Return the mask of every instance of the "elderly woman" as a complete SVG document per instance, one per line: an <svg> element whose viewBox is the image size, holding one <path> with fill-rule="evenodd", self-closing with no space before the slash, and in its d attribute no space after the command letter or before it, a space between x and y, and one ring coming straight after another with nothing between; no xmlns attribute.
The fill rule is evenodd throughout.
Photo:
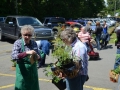
<svg viewBox="0 0 120 90"><path fill-rule="evenodd" d="M13 90L39 90L38 72L37 69L36 60L40 58L38 55L38 50L36 42L31 40L32 34L33 36L34 29L33 27L29 25L26 25L21 28L21 32L22 38L15 41L14 46L12 51L12 55L11 55L13 60L15 60L17 62L16 67L16 76L15 89Z"/></svg>
<svg viewBox="0 0 120 90"><path fill-rule="evenodd" d="M71 79L70 79L66 77L66 84L67 90L83 90L83 86L87 78L88 70L88 64L87 53L87 49L85 45L77 38L76 34L73 30L72 28L68 28L66 29L63 31L62 31L60 36L63 41L66 45L71 45L72 47L72 55L74 55L82 59L81 61L82 65L82 67L81 67L79 72L77 76ZM62 75L60 72L60 77L62 77Z"/></svg>

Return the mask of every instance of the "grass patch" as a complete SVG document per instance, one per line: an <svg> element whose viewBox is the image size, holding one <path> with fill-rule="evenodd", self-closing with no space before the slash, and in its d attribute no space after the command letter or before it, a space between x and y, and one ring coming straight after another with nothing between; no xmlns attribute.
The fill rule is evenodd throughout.
<svg viewBox="0 0 120 90"><path fill-rule="evenodd" d="M109 28L108 31L108 32L111 36L114 31L115 27L115 26L113 26Z"/></svg>
<svg viewBox="0 0 120 90"><path fill-rule="evenodd" d="M110 43L114 44L115 42L116 37L116 33L114 33L115 28L120 25L119 23L116 23L116 25L112 27L111 26L108 30L109 35L110 33L110 39L109 43Z"/></svg>
<svg viewBox="0 0 120 90"><path fill-rule="evenodd" d="M110 35L110 39L109 43L110 43L114 44L115 42L116 37L116 33L112 33L111 37Z"/></svg>

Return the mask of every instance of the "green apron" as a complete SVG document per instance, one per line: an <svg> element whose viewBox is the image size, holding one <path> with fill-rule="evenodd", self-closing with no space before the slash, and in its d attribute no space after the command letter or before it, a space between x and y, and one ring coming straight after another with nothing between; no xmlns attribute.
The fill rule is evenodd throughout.
<svg viewBox="0 0 120 90"><path fill-rule="evenodd" d="M39 87L38 74L36 62L35 61L32 65L30 62L30 60L28 56L24 58L23 58L21 62L19 63L17 63L16 68L16 79L15 86L15 90L40 90ZM22 51L24 52L25 51L23 41L22 39Z"/></svg>

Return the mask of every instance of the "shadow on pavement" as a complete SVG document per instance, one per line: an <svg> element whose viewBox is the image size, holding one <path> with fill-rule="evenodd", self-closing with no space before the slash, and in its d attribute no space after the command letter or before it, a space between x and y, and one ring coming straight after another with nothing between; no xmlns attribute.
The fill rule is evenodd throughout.
<svg viewBox="0 0 120 90"><path fill-rule="evenodd" d="M102 60L102 58L92 58L88 61L98 61Z"/></svg>
<svg viewBox="0 0 120 90"><path fill-rule="evenodd" d="M4 38L4 40L0 42L7 42L11 44L14 44L15 40L10 39L8 38Z"/></svg>

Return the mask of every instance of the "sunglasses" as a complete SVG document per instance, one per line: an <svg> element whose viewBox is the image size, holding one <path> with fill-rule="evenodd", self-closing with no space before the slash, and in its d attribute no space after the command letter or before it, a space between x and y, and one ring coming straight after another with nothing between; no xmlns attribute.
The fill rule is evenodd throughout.
<svg viewBox="0 0 120 90"><path fill-rule="evenodd" d="M23 34L23 36L26 36L31 37L33 35L29 34Z"/></svg>

